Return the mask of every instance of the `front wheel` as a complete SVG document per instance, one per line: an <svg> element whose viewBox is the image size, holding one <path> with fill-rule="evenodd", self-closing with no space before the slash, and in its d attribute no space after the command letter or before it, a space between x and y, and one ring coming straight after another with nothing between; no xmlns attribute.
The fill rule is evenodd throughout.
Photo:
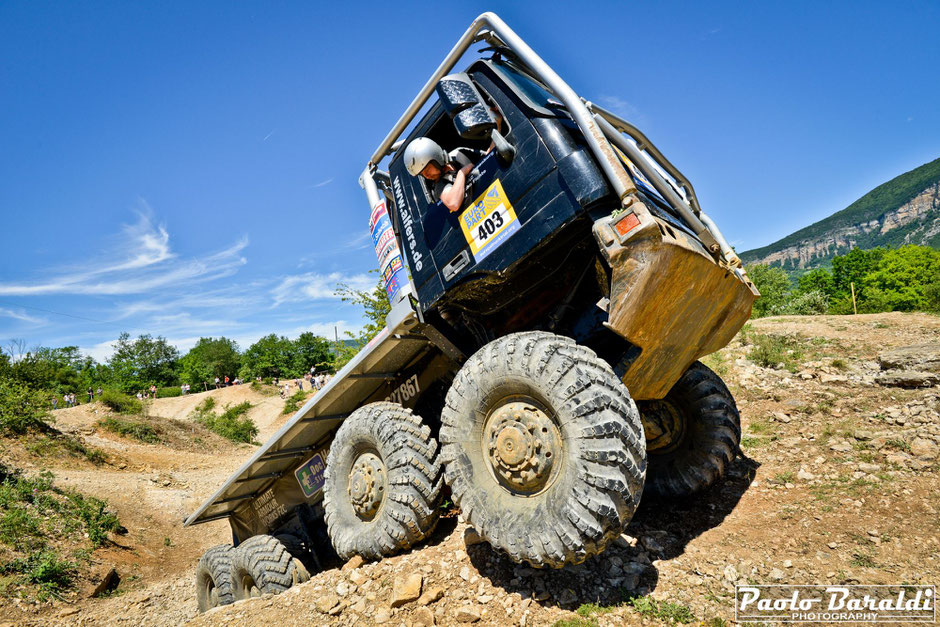
<svg viewBox="0 0 940 627"><path fill-rule="evenodd" d="M701 491L716 483L724 474L737 452L741 436L739 415L733 397L719 376L700 362L695 362L680 378L663 400L637 402L647 437L648 468L646 490L651 495L674 498L688 496Z"/></svg>
<svg viewBox="0 0 940 627"><path fill-rule="evenodd" d="M625 387L606 363L571 339L544 332L528 332L509 335L489 343L472 356L459 371L446 398L440 435L446 479L465 517L488 543L508 554L513 561L558 568L601 552L630 520L640 500L645 474L645 442L637 410Z"/></svg>

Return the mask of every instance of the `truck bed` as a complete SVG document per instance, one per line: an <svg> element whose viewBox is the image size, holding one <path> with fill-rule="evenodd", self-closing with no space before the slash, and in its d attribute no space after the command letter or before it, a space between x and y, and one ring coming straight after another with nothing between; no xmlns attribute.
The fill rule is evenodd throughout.
<svg viewBox="0 0 940 627"><path fill-rule="evenodd" d="M430 342L424 335L414 333L413 329L419 326L417 316L406 298L394 308L387 318L387 326L262 446L204 503L183 521L186 526L227 518L239 512L316 450L328 444L328 436L349 414L362 405L378 399L373 397L392 379L429 348Z"/></svg>

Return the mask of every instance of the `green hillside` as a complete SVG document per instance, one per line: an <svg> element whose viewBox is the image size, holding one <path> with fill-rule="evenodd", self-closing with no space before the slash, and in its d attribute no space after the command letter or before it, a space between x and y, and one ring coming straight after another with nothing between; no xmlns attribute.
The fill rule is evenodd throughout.
<svg viewBox="0 0 940 627"><path fill-rule="evenodd" d="M844 209L828 217L789 235L765 247L749 250L739 255L746 264L761 259L768 255L799 243L824 239L827 235L839 229L865 223L880 218L886 213L893 211L912 200L928 187L940 181L940 158L898 176L872 190ZM858 235L858 247L865 249L881 246L897 246L903 243L905 236L925 223L940 220L940 211L934 208L933 215L926 216L926 220L921 220L890 230L883 234L876 230L870 233ZM940 249L940 233L925 241L911 241ZM832 256L813 259L812 266L822 265ZM833 254L847 251L832 251Z"/></svg>

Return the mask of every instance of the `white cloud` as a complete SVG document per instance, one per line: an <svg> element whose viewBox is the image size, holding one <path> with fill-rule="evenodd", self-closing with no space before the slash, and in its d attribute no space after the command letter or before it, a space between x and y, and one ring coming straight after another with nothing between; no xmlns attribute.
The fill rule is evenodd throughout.
<svg viewBox="0 0 940 627"><path fill-rule="evenodd" d="M107 360L114 352L117 340L109 340L87 347L79 347L82 353L90 356L98 362L105 363Z"/></svg>
<svg viewBox="0 0 940 627"><path fill-rule="evenodd" d="M348 275L338 272L328 274L308 273L284 277L281 281L271 292L274 307L284 303L313 300L338 299L335 293L337 284L344 283L354 290L367 290L375 286L376 278L364 273Z"/></svg>
<svg viewBox="0 0 940 627"><path fill-rule="evenodd" d="M605 108L628 121L641 117L638 109L628 101L620 97L607 95L598 97L598 102Z"/></svg>
<svg viewBox="0 0 940 627"><path fill-rule="evenodd" d="M104 259L71 272L63 272L46 279L23 283L0 283L0 294L21 296L59 294L106 295L137 294L168 286L215 280L235 273L247 260L239 254L248 244L247 238L242 238L226 249L199 257L181 259L171 251L169 234L164 226L154 224L148 212L139 211L137 224L123 226L120 241L105 254Z"/></svg>
<svg viewBox="0 0 940 627"><path fill-rule="evenodd" d="M326 186L327 185L334 181L334 176L324 180L318 183L308 186L308 189L314 189Z"/></svg>
<svg viewBox="0 0 940 627"><path fill-rule="evenodd" d="M47 322L47 320L31 316L21 311L16 311L4 308L0 308L0 316L12 318L17 320L34 324L43 324Z"/></svg>

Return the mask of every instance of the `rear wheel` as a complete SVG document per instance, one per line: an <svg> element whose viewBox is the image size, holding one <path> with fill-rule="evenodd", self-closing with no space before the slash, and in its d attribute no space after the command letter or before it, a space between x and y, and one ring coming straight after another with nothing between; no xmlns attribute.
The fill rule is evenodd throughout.
<svg viewBox="0 0 940 627"><path fill-rule="evenodd" d="M197 566L196 578L197 602L199 611L204 612L215 607L232 603L235 599L234 594L232 569L233 549L231 545L218 545L207 550L200 559Z"/></svg>
<svg viewBox="0 0 940 627"><path fill-rule="evenodd" d="M665 497L680 497L687 496L708 488L722 477L736 454L740 440L740 419L733 397L719 376L698 361L685 372L663 400L637 402L647 439L648 466L646 488L648 494Z"/></svg>
<svg viewBox="0 0 940 627"><path fill-rule="evenodd" d="M295 558L279 539L268 535L252 536L236 548L234 554L232 572L235 599L240 600L259 596L263 594L278 594L297 584L309 580L310 575L299 559Z"/></svg>
<svg viewBox="0 0 940 627"><path fill-rule="evenodd" d="M387 402L378 402L361 407L345 420L332 442L325 472L324 507L329 536L337 554L345 560L357 554L368 559L378 559L409 548L432 533L438 519L437 504L443 482L437 443L419 417L400 405Z"/></svg>
<svg viewBox="0 0 940 627"><path fill-rule="evenodd" d="M645 470L645 442L637 410L626 389L607 364L571 339L543 332L528 332L509 335L491 342L474 354L458 373L447 396L440 433L446 480L467 521L493 546L507 553L514 561L553 567L579 562L602 551L632 517L641 496Z"/></svg>

